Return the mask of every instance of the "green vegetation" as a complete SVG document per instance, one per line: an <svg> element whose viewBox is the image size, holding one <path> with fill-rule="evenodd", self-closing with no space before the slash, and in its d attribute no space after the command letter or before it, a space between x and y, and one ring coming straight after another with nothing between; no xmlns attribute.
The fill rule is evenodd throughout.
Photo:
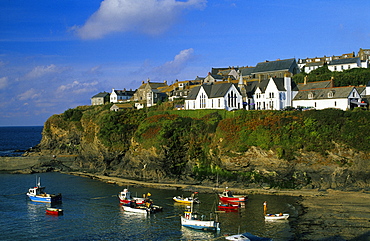
<svg viewBox="0 0 370 241"><path fill-rule="evenodd" d="M242 158L244 152L255 146L267 151L272 150L278 158L286 160L294 166L296 161L297 152L304 151L320 153L324 156L338 144L347 146L356 151L370 151L370 137L368 133L370 126L370 112L361 110L345 111L334 109L303 111L246 111L242 110L230 112L223 110L180 111L151 109L110 112L106 106L90 107L80 108L68 110L62 114L51 117L45 125L45 133L50 134L51 122L63 129L74 130L73 126L83 126L85 141L92 142L96 138L109 150L123 154L130 149L133 141L145 149L154 148L160 157L159 164L167 176L180 178L185 175L189 175L199 180L221 181L233 181L241 183L266 183L272 187L294 188L304 183L309 183L310 179L301 174L295 172L294 168L283 173L273 173L263 174L257 171L250 171L244 172L228 170L218 158L221 155L234 159ZM339 165L351 165L350 161L342 161Z"/></svg>
<svg viewBox="0 0 370 241"><path fill-rule="evenodd" d="M306 75L308 83L309 82L330 80L333 76L334 80L334 86L337 87L353 85L354 86L366 85L370 79L370 68L355 68L347 70L341 71L343 72L337 71L333 71L333 72L328 69L327 65L323 66L308 73L302 72L294 76L293 79L296 83L303 83Z"/></svg>

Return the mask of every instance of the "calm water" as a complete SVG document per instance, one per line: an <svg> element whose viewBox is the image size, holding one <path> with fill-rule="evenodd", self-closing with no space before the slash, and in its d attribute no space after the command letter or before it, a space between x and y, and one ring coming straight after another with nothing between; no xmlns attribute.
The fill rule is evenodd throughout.
<svg viewBox="0 0 370 241"><path fill-rule="evenodd" d="M36 182L36 173L31 175L19 174L0 174L0 182L4 188L0 200L0 224L1 240L24 240L44 238L48 240L206 240L213 239L228 234L235 234L239 232L249 232L258 236L274 238L274 240L289 240L292 236L289 221L264 222L262 203L267 200L270 212L287 212L291 214L291 222L296 216L295 197L256 195L250 195L245 207L239 212L220 213L221 233L195 231L181 227L179 214L183 212L185 206L173 202L172 197L178 195L191 195L189 193L173 190L163 190L129 187L133 195L150 192L155 204L163 206L165 211L147 216L124 212L120 207L117 195L123 188L114 184L109 184L87 178L57 173L45 173L37 175L41 177L41 184L45 186L48 193L63 193L63 203L56 206L64 209L64 216L51 216L45 214L45 209L51 204L36 203L29 200L25 193ZM213 208L216 200L216 194L199 194L199 199L203 202L194 207L207 216Z"/></svg>
<svg viewBox="0 0 370 241"><path fill-rule="evenodd" d="M32 240L36 239L55 240L225 240L221 236L245 232L249 232L255 235L272 238L276 240L288 240L293 237L290 222L297 218L296 197L286 196L250 195L245 207L238 212L219 213L219 220L221 224L221 231L217 233L196 231L182 227L179 215L183 213L185 206L173 202L172 197L179 195L190 196L191 193L173 190L165 190L129 187L132 194L140 196L145 193L150 192L155 204L163 206L164 211L159 213L146 216L124 212L120 207L117 195L124 187L106 183L86 178L57 173L43 173L37 175L41 177L41 184L45 186L48 193L63 193L63 203L57 206L64 209L64 216L51 216L45 214L45 210L50 204L37 203L30 201L26 195L27 190L35 185L36 180L36 174L28 175L24 174L0 174L0 182L3 188L0 198L0 240ZM26 149L39 143L41 136L42 127L0 127L0 151L5 152L20 149ZM194 207L197 211L208 216L215 207L217 198L215 194L202 194L198 195L202 203ZM265 222L263 215L263 201L268 202L268 211L272 213L279 212L285 212L291 215L288 221Z"/></svg>
<svg viewBox="0 0 370 241"><path fill-rule="evenodd" d="M0 127L0 156L20 156L25 152L17 152L17 150L26 150L40 143L42 135L41 135L43 127L41 126L32 126L30 127Z"/></svg>

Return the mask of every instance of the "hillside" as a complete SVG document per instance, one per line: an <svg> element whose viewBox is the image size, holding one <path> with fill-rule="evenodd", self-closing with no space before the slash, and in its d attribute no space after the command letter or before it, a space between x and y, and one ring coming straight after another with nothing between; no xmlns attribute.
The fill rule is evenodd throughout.
<svg viewBox="0 0 370 241"><path fill-rule="evenodd" d="M42 140L33 153L29 152L25 155L47 155L68 156L73 158L75 170L127 178L157 182L179 182L193 184L203 184L239 187L277 188L342 189L352 190L369 189L370 185L369 135L370 121L370 112L358 110L344 111L333 109L304 111L240 111L229 112L222 110L184 111L130 110L119 112L109 112L109 106L89 106L70 109L62 114L51 116L45 123Z"/></svg>

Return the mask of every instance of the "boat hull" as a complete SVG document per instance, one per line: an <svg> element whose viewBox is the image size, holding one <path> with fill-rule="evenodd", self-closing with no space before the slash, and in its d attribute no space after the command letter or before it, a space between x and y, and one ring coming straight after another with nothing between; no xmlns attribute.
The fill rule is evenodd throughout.
<svg viewBox="0 0 370 241"><path fill-rule="evenodd" d="M200 203L198 199L185 198L177 197L173 197L173 200L178 203L187 204L196 204Z"/></svg>
<svg viewBox="0 0 370 241"><path fill-rule="evenodd" d="M145 200L146 199L137 198L136 200L135 198L131 200L124 199L120 199L120 203L123 204L130 204L130 201L131 203L134 199L135 200L137 204L144 204Z"/></svg>
<svg viewBox="0 0 370 241"><path fill-rule="evenodd" d="M61 195L53 195L49 194L37 195L31 195L27 194L31 201L38 202L50 203L55 202L61 202L62 200L62 199Z"/></svg>
<svg viewBox="0 0 370 241"><path fill-rule="evenodd" d="M144 214L148 214L149 212L150 211L146 208L145 207L141 208L134 208L127 206L122 206L123 210L129 212L139 213Z"/></svg>
<svg viewBox="0 0 370 241"><path fill-rule="evenodd" d="M245 202L247 201L247 197L242 196L238 197L226 197L219 195L219 199L223 202Z"/></svg>
<svg viewBox="0 0 370 241"><path fill-rule="evenodd" d="M199 220L187 219L183 217L181 217L181 222L182 226L194 229L201 230L212 231L216 231L220 230L219 223L215 221L205 221Z"/></svg>
<svg viewBox="0 0 370 241"><path fill-rule="evenodd" d="M265 220L285 220L289 218L289 214L268 214L265 216Z"/></svg>
<svg viewBox="0 0 370 241"><path fill-rule="evenodd" d="M52 208L47 208L46 210L46 214L53 215L63 215L63 211L62 209Z"/></svg>

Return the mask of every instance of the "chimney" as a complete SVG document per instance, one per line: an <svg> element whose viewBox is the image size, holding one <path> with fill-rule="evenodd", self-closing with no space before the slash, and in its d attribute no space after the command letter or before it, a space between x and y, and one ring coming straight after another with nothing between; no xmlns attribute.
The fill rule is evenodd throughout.
<svg viewBox="0 0 370 241"><path fill-rule="evenodd" d="M167 85L167 81L165 80L164 79L164 84Z"/></svg>
<svg viewBox="0 0 370 241"><path fill-rule="evenodd" d="M334 77L332 76L330 81L332 82L330 84L332 89L334 86Z"/></svg>
<svg viewBox="0 0 370 241"><path fill-rule="evenodd" d="M292 106L292 93L291 78L289 74L284 74L284 86L286 90L286 101L285 106Z"/></svg>
<svg viewBox="0 0 370 241"><path fill-rule="evenodd" d="M307 85L307 80L308 76L307 74L304 78L304 85Z"/></svg>

